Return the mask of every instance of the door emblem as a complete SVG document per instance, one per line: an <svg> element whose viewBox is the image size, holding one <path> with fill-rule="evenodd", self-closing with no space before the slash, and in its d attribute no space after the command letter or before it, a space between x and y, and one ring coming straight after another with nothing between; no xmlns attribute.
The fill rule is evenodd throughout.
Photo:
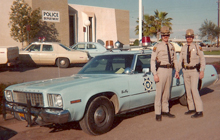
<svg viewBox="0 0 220 140"><path fill-rule="evenodd" d="M144 82L143 85L145 89L145 91L149 92L153 89L152 84L153 82L149 80L151 79L147 78L144 78Z"/></svg>

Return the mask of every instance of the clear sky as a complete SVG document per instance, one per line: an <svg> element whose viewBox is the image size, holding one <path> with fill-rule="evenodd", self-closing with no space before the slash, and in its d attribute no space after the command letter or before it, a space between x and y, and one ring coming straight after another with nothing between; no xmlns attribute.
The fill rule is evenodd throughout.
<svg viewBox="0 0 220 140"><path fill-rule="evenodd" d="M199 34L199 29L206 19L211 21L215 23L217 26L218 14L218 5L217 0L142 0L142 2L144 9L144 14L154 15L154 12L157 8L159 12L166 12L168 13L167 17L174 19L171 21L173 25L172 26L172 33L170 38L184 38L185 31L190 28L194 30L195 34ZM138 34L136 36L134 31L136 26L138 25L136 21L139 15L139 0L68 0L68 3L73 4L75 4L93 6L111 8L127 10L129 10L130 20L130 38L138 38Z"/></svg>

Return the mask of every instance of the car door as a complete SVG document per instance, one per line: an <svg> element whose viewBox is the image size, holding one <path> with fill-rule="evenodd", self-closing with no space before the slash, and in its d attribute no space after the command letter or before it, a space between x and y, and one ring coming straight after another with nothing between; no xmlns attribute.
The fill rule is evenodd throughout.
<svg viewBox="0 0 220 140"><path fill-rule="evenodd" d="M147 105L153 104L154 102L156 90L156 87L152 73L150 71L150 63L151 55L149 54L144 54L142 55L137 55L136 58L136 62L134 65L134 74L131 74L129 78L129 84L130 102L130 109L132 109L140 107ZM143 68L144 69L149 71L146 73L143 72Z"/></svg>
<svg viewBox="0 0 220 140"><path fill-rule="evenodd" d="M80 43L78 44L76 44L73 48L73 49L78 50L85 51L85 49L87 45L88 44Z"/></svg>
<svg viewBox="0 0 220 140"><path fill-rule="evenodd" d="M101 52L102 50L99 51L99 50L95 44L87 44L86 48L85 49L88 53L89 51L90 56L93 57L94 57L99 54L103 52Z"/></svg>
<svg viewBox="0 0 220 140"><path fill-rule="evenodd" d="M56 50L54 46L55 45L49 44L44 44L43 43L41 52L40 57L40 63L43 64L55 64L56 56Z"/></svg>
<svg viewBox="0 0 220 140"><path fill-rule="evenodd" d="M21 60L27 63L32 63L39 64L40 62L40 56L41 44L33 44L31 45L27 48L20 54Z"/></svg>

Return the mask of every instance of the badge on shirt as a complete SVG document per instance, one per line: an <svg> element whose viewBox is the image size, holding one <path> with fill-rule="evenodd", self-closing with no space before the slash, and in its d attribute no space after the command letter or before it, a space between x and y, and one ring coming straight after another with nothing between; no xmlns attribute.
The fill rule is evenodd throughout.
<svg viewBox="0 0 220 140"><path fill-rule="evenodd" d="M157 48L158 47L154 47L153 50L155 52Z"/></svg>

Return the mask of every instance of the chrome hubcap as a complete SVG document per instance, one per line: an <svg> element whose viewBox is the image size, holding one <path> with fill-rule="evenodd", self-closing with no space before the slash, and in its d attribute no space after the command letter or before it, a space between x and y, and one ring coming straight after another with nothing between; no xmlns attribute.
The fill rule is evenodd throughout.
<svg viewBox="0 0 220 140"><path fill-rule="evenodd" d="M107 122L108 118L107 110L105 106L101 106L97 108L94 114L94 120L97 126L98 125L99 127L102 126Z"/></svg>
<svg viewBox="0 0 220 140"><path fill-rule="evenodd" d="M60 63L61 65L65 65L65 60L61 60Z"/></svg>

